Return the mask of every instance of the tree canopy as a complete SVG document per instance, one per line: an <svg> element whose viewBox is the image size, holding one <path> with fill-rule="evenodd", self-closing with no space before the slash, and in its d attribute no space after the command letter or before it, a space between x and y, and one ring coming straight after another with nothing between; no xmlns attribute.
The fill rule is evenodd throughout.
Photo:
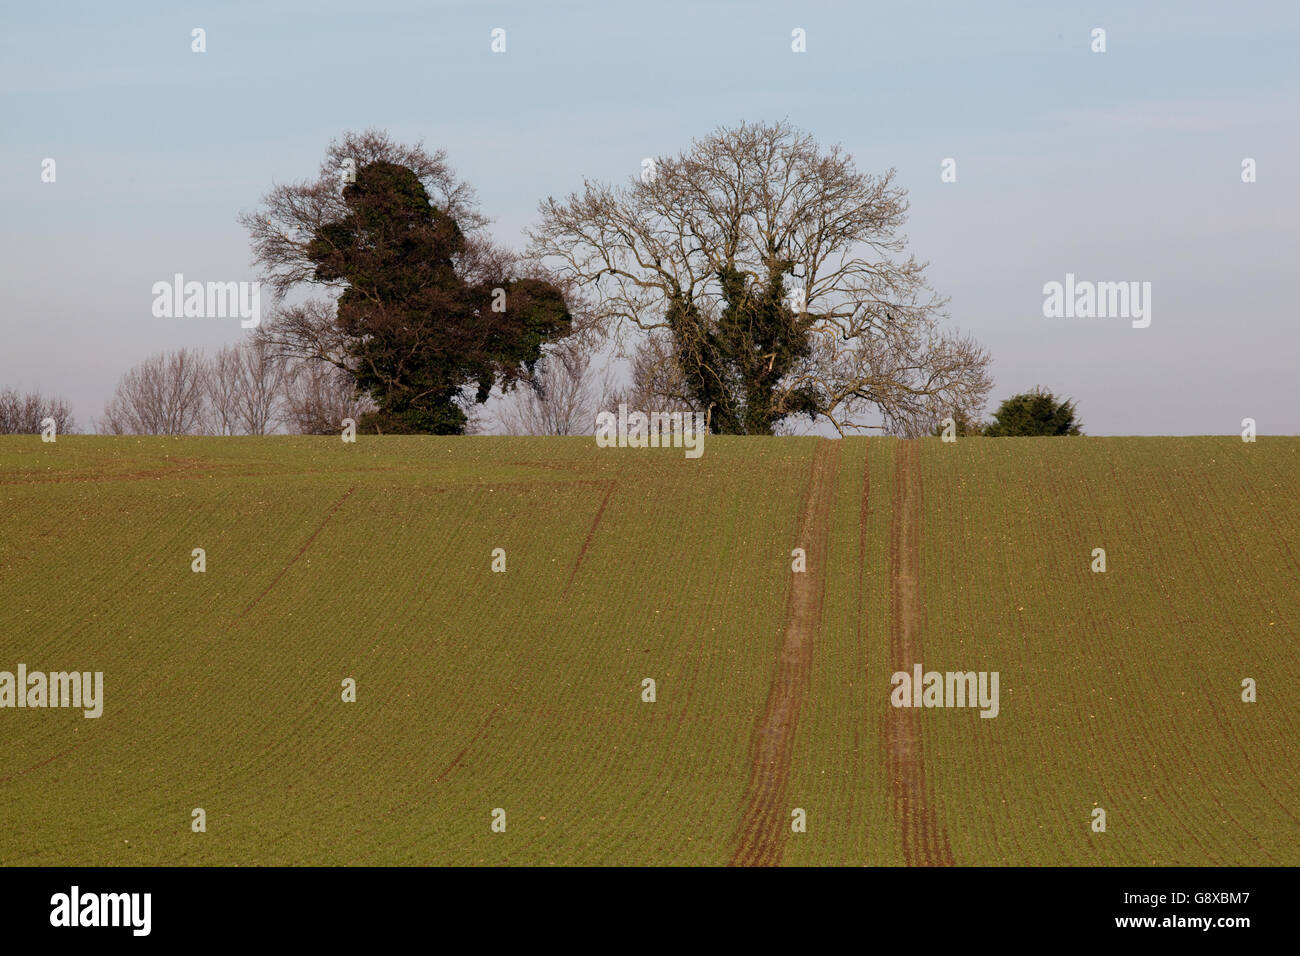
<svg viewBox="0 0 1300 956"><path fill-rule="evenodd" d="M1015 395L1003 401L994 414L992 422L983 428L982 434L989 437L1044 436L1076 436L1082 434L1081 423L1077 419L1075 403L1069 400L1059 400L1050 392L1040 386L1028 392Z"/></svg>
<svg viewBox="0 0 1300 956"><path fill-rule="evenodd" d="M319 288L334 297L285 308L265 324L262 335L286 355L326 362L346 371L377 408L363 416L359 426L385 432L459 434L466 428L465 402L485 402L494 384L510 387L530 375L545 342L566 332L572 320L563 291L542 277L525 275L517 259L478 234L485 221L474 209L472 193L455 179L442 155L397 146L373 131L335 144L316 183L277 187L266 199L266 211L244 218L269 282L279 298L300 286Z"/></svg>
<svg viewBox="0 0 1300 956"><path fill-rule="evenodd" d="M583 191L543 202L530 250L565 280L592 290L602 318L662 336L662 354L677 370L651 379L678 382L685 394L660 397L707 413L713 432L768 435L792 415L826 419L841 432L863 425L863 416L876 411L888 430L911 436L929 431L939 409L980 409L989 388L988 355L975 341L940 327L945 302L926 285L923 265L905 253L906 240L896 232L905 219L906 201L891 172L877 178L860 172L838 147L826 149L784 122L719 129L677 156L659 158L623 187L586 181Z"/></svg>

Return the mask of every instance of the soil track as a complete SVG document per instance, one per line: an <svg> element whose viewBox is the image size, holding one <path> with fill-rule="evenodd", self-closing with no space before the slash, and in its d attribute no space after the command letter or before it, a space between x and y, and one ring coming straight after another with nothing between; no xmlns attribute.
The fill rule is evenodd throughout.
<svg viewBox="0 0 1300 956"><path fill-rule="evenodd" d="M431 793L458 768L473 746L486 735L492 724L502 710L502 705L498 704L490 712L474 734L456 756L431 783L423 787L409 799L386 811L383 816L389 817L398 812L404 812L426 801Z"/></svg>
<svg viewBox="0 0 1300 956"><path fill-rule="evenodd" d="M329 522L334 515L353 492L356 486L351 486L334 505L325 516L318 527L299 549L292 559L288 563L263 590L241 613L240 618L245 616L271 591L284 575L302 556Z"/></svg>
<svg viewBox="0 0 1300 956"><path fill-rule="evenodd" d="M65 756L84 744L90 738L84 738L78 742L58 753L44 759L24 770L20 770L0 778L0 785L5 784L19 777L39 769Z"/></svg>
<svg viewBox="0 0 1300 956"><path fill-rule="evenodd" d="M613 480L609 480L606 484L605 493L597 512L572 569L570 577L566 585L566 591L573 583L580 568L594 536L600 524L609 501L617 483Z"/></svg>
<svg viewBox="0 0 1300 956"><path fill-rule="evenodd" d="M913 707L896 708L886 699L886 716L882 725L894 814L900 834L905 862L909 865L951 865L955 863L947 835L937 817L932 796L925 783L921 736L921 710ZM915 663L924 663L921 644L922 616L919 557L921 483L917 442L899 441L895 458L895 483L891 523L891 560L893 587L893 622L891 640L893 671L911 672Z"/></svg>
<svg viewBox="0 0 1300 956"><path fill-rule="evenodd" d="M731 866L779 866L791 819L785 796L793 752L794 732L810 676L814 644L820 624L825 583L830 510L839 467L840 441L822 440L814 456L808 492L801 518L796 546L804 549L808 561L805 573L792 573L787 606L786 625L775 679L755 734L754 761L749 784L747 804Z"/></svg>

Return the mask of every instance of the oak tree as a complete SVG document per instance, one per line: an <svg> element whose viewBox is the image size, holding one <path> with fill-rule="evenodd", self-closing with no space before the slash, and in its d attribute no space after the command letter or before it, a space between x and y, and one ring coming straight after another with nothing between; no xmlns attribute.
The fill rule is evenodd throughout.
<svg viewBox="0 0 1300 956"><path fill-rule="evenodd" d="M926 433L940 409L979 411L990 387L988 353L972 339L942 327L946 302L933 291L899 231L908 207L891 170L880 177L862 173L839 147L821 148L812 137L782 122L721 128L676 156L660 157L622 186L585 181L582 191L541 203L542 222L531 234L530 253L547 263L556 277L584 289L596 288L601 319L655 334L658 349L676 368L658 379L682 382L690 406L707 414L712 432L768 435L790 416L827 419L838 431L875 426L907 436ZM870 413L879 414L880 426L864 424Z"/></svg>

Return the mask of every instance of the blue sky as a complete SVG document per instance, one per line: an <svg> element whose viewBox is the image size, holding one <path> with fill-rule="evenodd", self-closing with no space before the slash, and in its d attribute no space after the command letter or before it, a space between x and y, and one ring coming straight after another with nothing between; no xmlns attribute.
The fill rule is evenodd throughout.
<svg viewBox="0 0 1300 956"><path fill-rule="evenodd" d="M912 203L906 234L937 290L951 298L951 320L994 352L995 400L1040 383L1075 399L1089 434L1235 434L1249 415L1263 434L1300 434L1295 254L1300 248L1300 3L570 3L380 2L10 4L0 45L0 278L6 294L0 384L67 396L87 428L128 366L159 350L234 342L244 333L236 320L154 319L150 286L179 272L201 280L255 279L246 235L235 219L275 183L313 177L331 138L370 126L447 151L457 171L474 185L497 238L520 247L540 199L580 188L583 177L619 181L639 173L642 157L676 152L720 124L788 118L824 143L841 143L867 172L894 168ZM1071 273L1095 280L1152 282L1152 324L1136 330L1123 320L1050 320L1042 317L1043 284ZM490 52L492 28L507 30L507 53ZM957 183L939 181L944 157L957 159ZM1242 158L1257 160L1258 182L1241 183ZM1107 53L1090 52L1092 28L1106 29ZM789 50L794 27L807 31L807 54ZM206 30L207 53L190 52L193 27ZM57 182L41 183L41 160L57 161Z"/></svg>

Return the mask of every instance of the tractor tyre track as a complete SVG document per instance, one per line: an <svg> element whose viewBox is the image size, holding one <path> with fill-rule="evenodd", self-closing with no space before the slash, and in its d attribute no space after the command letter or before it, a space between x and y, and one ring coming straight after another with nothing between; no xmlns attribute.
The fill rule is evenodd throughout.
<svg viewBox="0 0 1300 956"><path fill-rule="evenodd" d="M614 480L610 480L605 483L606 487L605 493L597 512L572 569L569 579L565 587L566 592L575 579L602 519L611 496L618 483Z"/></svg>
<svg viewBox="0 0 1300 956"><path fill-rule="evenodd" d="M927 788L923 758L920 709L913 707L895 708L888 702L882 726L894 814L901 836L903 855L907 865L949 866L955 863L946 833L938 817L934 801ZM891 645L895 671L911 672L915 663L923 663L921 642L922 610L920 591L920 468L916 441L900 441L897 445L890 541L893 588L893 615Z"/></svg>
<svg viewBox="0 0 1300 956"><path fill-rule="evenodd" d="M325 516L317 528L299 549L293 557L257 597L241 612L240 617L245 617L264 598L303 555L329 522L334 515L355 490L355 486L351 486L333 506Z"/></svg>
<svg viewBox="0 0 1300 956"><path fill-rule="evenodd" d="M809 565L804 573L792 573L788 595L785 631L777 667L777 673L755 733L754 760L747 792L746 808L731 861L732 866L774 866L780 864L789 823L785 799L797 721L810 678L815 638L819 631L825 584L830 513L839 465L840 443L823 439L814 455L807 498L801 515L796 546L804 549Z"/></svg>

